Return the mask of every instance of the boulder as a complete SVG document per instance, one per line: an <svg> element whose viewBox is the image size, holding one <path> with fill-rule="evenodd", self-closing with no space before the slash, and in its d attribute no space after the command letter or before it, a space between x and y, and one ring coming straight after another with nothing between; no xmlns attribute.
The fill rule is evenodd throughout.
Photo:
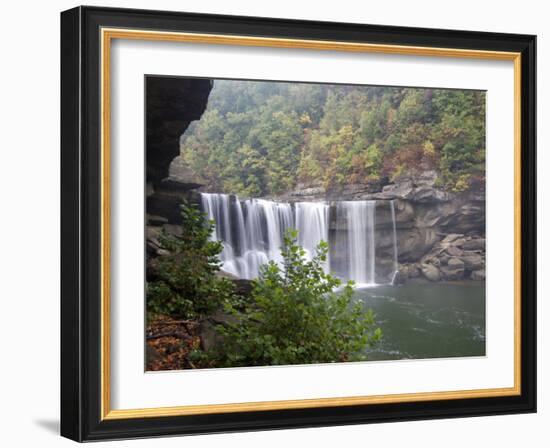
<svg viewBox="0 0 550 448"><path fill-rule="evenodd" d="M447 266L454 269L461 268L465 267L464 266L464 262L460 259L456 257L454 257L448 260Z"/></svg>
<svg viewBox="0 0 550 448"><path fill-rule="evenodd" d="M463 248L462 247L466 240L465 238L459 238L453 242L453 245L459 248Z"/></svg>
<svg viewBox="0 0 550 448"><path fill-rule="evenodd" d="M464 262L458 258L454 257L450 258L446 266L441 266L441 272L444 278L448 280L456 280L464 278Z"/></svg>
<svg viewBox="0 0 550 448"><path fill-rule="evenodd" d="M464 235L462 234L453 233L446 235L441 242L443 244L448 244L452 243L457 240L463 237Z"/></svg>
<svg viewBox="0 0 550 448"><path fill-rule="evenodd" d="M486 240L483 238L476 238L466 241L462 246L464 250L485 250L486 244Z"/></svg>
<svg viewBox="0 0 550 448"><path fill-rule="evenodd" d="M429 280L433 282L436 282L440 280L440 272L438 268L430 264L423 264L421 267L421 271L424 276L425 277Z"/></svg>
<svg viewBox="0 0 550 448"><path fill-rule="evenodd" d="M470 276L471 279L477 281L481 281L485 280L485 275L486 277L485 270L483 269L479 270L477 270L472 272Z"/></svg>
<svg viewBox="0 0 550 448"><path fill-rule="evenodd" d="M447 246L446 252L450 255L454 257L460 257L463 253L463 251L457 247L455 246L449 246L448 248Z"/></svg>
<svg viewBox="0 0 550 448"><path fill-rule="evenodd" d="M408 274L409 278L416 278L420 276L421 272L418 266L416 265L410 265L408 269Z"/></svg>
<svg viewBox="0 0 550 448"><path fill-rule="evenodd" d="M475 271L484 268L485 264L484 260L481 254L474 252L465 252L464 256L460 258L464 263L466 269L470 271Z"/></svg>

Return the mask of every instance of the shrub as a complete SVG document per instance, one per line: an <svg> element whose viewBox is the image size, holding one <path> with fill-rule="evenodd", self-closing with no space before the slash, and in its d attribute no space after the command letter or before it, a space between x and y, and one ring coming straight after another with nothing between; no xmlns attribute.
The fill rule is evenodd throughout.
<svg viewBox="0 0 550 448"><path fill-rule="evenodd" d="M197 209L184 202L182 206L182 219L181 234L173 236L163 232L159 239L163 248L168 251L169 255L159 257L155 269L155 281L147 283L147 311L149 315L160 314L176 315L188 318L199 318L209 314L221 308L224 302L233 297L233 285L231 281L216 276L216 272L220 270L220 261L219 256L224 246L219 242L210 240L214 225L213 221L207 220L205 215Z"/></svg>
<svg viewBox="0 0 550 448"><path fill-rule="evenodd" d="M381 336L381 330L374 327L374 316L371 310L366 310L362 303L353 301L353 282L348 282L341 291L334 291L342 285L340 280L324 272L323 266L327 258L328 244L321 241L312 260L306 261L304 249L297 245L297 231L289 231L285 237L282 249L283 267L272 261L262 267L260 277L254 281L251 298L242 310L228 305L228 310L234 317L234 322L218 327L224 339L221 350L208 355L214 357L218 366L249 366L324 363L364 360L366 347L376 342Z"/></svg>

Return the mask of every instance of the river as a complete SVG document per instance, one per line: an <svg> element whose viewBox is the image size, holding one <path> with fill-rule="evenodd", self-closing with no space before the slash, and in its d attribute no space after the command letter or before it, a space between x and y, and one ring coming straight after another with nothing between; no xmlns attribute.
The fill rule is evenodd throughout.
<svg viewBox="0 0 550 448"><path fill-rule="evenodd" d="M381 327L384 336L377 346L368 350L368 360L385 360L485 356L485 291L484 282L457 282L451 283L408 284L397 286L381 286L356 289L356 296L375 312L377 325Z"/></svg>

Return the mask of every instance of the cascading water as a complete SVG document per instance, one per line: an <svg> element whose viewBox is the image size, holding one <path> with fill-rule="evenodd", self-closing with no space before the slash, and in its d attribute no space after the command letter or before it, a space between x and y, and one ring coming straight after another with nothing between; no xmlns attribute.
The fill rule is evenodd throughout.
<svg viewBox="0 0 550 448"><path fill-rule="evenodd" d="M233 195L202 193L201 197L202 209L207 214L208 218L215 221L215 229L210 239L223 242L224 248L220 256L223 270L240 278L250 279L258 277L260 266L271 260L281 262L280 249L282 245L285 231L295 226L291 204L281 203L260 199L250 199L243 202Z"/></svg>
<svg viewBox="0 0 550 448"><path fill-rule="evenodd" d="M329 208L328 204L321 202L295 202L296 229L298 230L298 243L306 252L306 258L310 261L315 254L316 248L320 241L328 242L329 238L328 234L329 220ZM329 268L330 259L327 255L327 260L325 263L325 271L328 272Z"/></svg>
<svg viewBox="0 0 550 448"><path fill-rule="evenodd" d="M215 221L215 226L211 238L213 240L222 241L224 247L220 257L221 261L224 262L224 270L233 273L231 262L234 258L234 239L231 230L229 195L219 194L206 194L201 194L201 200L203 211L207 214L210 219Z"/></svg>
<svg viewBox="0 0 550 448"><path fill-rule="evenodd" d="M235 195L203 193L201 197L202 208L209 218L215 221L215 230L210 238L223 242L224 249L220 256L223 270L239 278L252 279L258 276L261 266L269 261L282 262L280 251L283 242L283 237L287 229L294 228L298 231L298 243L306 250L306 258L311 259L314 255L316 246L322 241L331 243L325 267L326 272L330 271L344 280L350 279L361 285L373 285L377 283L376 260L376 201L341 201L332 206L324 202L298 202L293 204L262 199L241 200ZM397 246L394 203L390 201L390 207L393 226L393 264L394 270L384 283L393 283L397 270ZM335 213L336 228L332 230L333 236L329 236L331 213Z"/></svg>
<svg viewBox="0 0 550 448"><path fill-rule="evenodd" d="M241 207L246 215L243 233L244 244L237 258L240 268L235 275L249 279L258 277L260 266L271 260L281 262L280 250L286 229L293 226L292 207L288 204L259 199L249 199L244 202Z"/></svg>
<svg viewBox="0 0 550 448"><path fill-rule="evenodd" d="M337 225L335 243L332 247L334 251L339 253L338 262L333 263L333 269L340 278L347 280L354 280L357 284L371 285L376 283L375 215L376 201L341 201L336 204L336 219Z"/></svg>
<svg viewBox="0 0 550 448"><path fill-rule="evenodd" d="M394 271L392 276L391 283L393 286L395 283L395 281L398 274L398 261L397 238L396 226L395 211L395 205L393 199L390 203L391 216L392 220L393 234L393 267Z"/></svg>

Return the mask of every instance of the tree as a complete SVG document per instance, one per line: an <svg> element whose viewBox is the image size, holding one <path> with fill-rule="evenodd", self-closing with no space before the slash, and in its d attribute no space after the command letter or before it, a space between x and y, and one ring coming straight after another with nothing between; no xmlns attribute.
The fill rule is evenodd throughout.
<svg viewBox="0 0 550 448"><path fill-rule="evenodd" d="M271 261L262 267L260 277L254 281L251 297L243 308L229 305L227 310L233 315L235 322L219 326L219 330L225 339L220 350L209 354L221 366L253 366L322 363L366 360L365 349L380 339L382 330L375 328L373 311L365 309L363 303L353 301L353 282L348 282L339 292L340 280L324 272L323 265L326 260L328 244L322 241L317 248L317 252L311 261L306 261L304 249L297 245L297 231L289 231L285 237L282 249L283 267Z"/></svg>

